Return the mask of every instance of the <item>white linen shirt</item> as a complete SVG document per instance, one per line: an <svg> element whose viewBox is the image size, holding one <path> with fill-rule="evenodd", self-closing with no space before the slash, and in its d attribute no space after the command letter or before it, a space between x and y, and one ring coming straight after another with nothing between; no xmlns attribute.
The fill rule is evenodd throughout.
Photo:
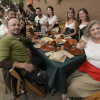
<svg viewBox="0 0 100 100"><path fill-rule="evenodd" d="M58 23L58 19L56 15L54 15L51 20L49 17L48 20L49 25L52 25L53 22L55 21L57 25Z"/></svg>
<svg viewBox="0 0 100 100"><path fill-rule="evenodd" d="M86 48L84 49L85 51L87 61L96 67L100 69L100 44L96 44L96 43L92 41L92 38L86 39L83 37L82 36L82 40L84 40L86 44Z"/></svg>
<svg viewBox="0 0 100 100"><path fill-rule="evenodd" d="M8 31L7 26L2 24L0 27L0 41L2 37L2 36L8 33Z"/></svg>
<svg viewBox="0 0 100 100"><path fill-rule="evenodd" d="M74 23L68 24L66 21L65 28L75 29L74 28Z"/></svg>
<svg viewBox="0 0 100 100"><path fill-rule="evenodd" d="M43 15L42 18L40 18L37 16L35 17L35 21L37 24L39 19L40 20L40 24L45 24L46 23L48 19L47 16Z"/></svg>

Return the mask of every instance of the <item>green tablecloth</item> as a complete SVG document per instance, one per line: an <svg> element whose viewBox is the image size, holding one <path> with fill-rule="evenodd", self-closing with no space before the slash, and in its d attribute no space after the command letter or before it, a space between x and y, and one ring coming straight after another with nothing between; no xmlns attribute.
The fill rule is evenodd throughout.
<svg viewBox="0 0 100 100"><path fill-rule="evenodd" d="M51 88L57 88L55 89L62 91L60 92L65 93L67 92L67 88L66 81L67 78L74 70L78 68L81 63L85 60L85 54L84 54L80 56L75 56L75 57L71 59L67 58L66 59L64 63L62 63L48 59L50 58L48 57L44 54L46 53L40 50L41 49L33 48L41 57L45 62L47 66L48 76L49 74L49 79L48 83Z"/></svg>

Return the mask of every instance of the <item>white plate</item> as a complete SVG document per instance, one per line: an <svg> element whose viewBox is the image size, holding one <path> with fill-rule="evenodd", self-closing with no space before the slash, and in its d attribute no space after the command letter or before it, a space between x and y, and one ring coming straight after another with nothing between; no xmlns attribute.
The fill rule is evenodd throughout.
<svg viewBox="0 0 100 100"><path fill-rule="evenodd" d="M55 42L58 44L63 44L67 41L65 39L61 39L61 41L64 43L56 42L60 40L59 39Z"/></svg>
<svg viewBox="0 0 100 100"><path fill-rule="evenodd" d="M43 40L47 42L49 41L53 41L53 39L52 38L44 37L40 39Z"/></svg>

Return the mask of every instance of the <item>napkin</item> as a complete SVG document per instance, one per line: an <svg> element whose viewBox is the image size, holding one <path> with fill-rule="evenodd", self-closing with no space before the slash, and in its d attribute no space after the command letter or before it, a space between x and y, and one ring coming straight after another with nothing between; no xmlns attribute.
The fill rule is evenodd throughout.
<svg viewBox="0 0 100 100"><path fill-rule="evenodd" d="M54 31L58 32L59 30L59 28L57 27L55 28L53 28L52 31Z"/></svg>
<svg viewBox="0 0 100 100"><path fill-rule="evenodd" d="M57 51L59 52L55 52L52 54L51 55L49 58L49 59L61 62L63 63L65 61L66 57L67 56L62 53L63 52Z"/></svg>
<svg viewBox="0 0 100 100"><path fill-rule="evenodd" d="M60 35L64 35L62 34L58 34L53 36L56 38L60 38Z"/></svg>
<svg viewBox="0 0 100 100"><path fill-rule="evenodd" d="M49 56L53 54L53 51L51 51L44 54L47 56Z"/></svg>
<svg viewBox="0 0 100 100"><path fill-rule="evenodd" d="M76 48L82 49L79 42L78 44L77 42Z"/></svg>
<svg viewBox="0 0 100 100"><path fill-rule="evenodd" d="M34 48L39 48L43 45L39 44L35 44L34 46L33 44Z"/></svg>
<svg viewBox="0 0 100 100"><path fill-rule="evenodd" d="M73 37L69 36L65 36L64 40L65 39L71 39Z"/></svg>
<svg viewBox="0 0 100 100"><path fill-rule="evenodd" d="M68 52L64 50L60 50L60 52L61 52L69 58L70 58L70 59L74 57L74 55L73 55Z"/></svg>

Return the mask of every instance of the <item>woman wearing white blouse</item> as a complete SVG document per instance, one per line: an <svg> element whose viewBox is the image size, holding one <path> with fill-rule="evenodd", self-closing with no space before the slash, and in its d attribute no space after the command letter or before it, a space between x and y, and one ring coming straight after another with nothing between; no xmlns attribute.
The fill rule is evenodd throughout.
<svg viewBox="0 0 100 100"><path fill-rule="evenodd" d="M73 97L79 97L84 98L89 96L99 91L100 91L100 21L98 20L94 20L90 22L87 26L84 32L84 34L81 39L82 39L80 43L80 45L83 49L84 48L86 56L86 61L84 61L81 65L75 72L71 74L67 80L68 90L67 94L62 97L66 100L68 100L64 98Z"/></svg>
<svg viewBox="0 0 100 100"><path fill-rule="evenodd" d="M58 27L58 19L56 15L54 15L54 10L52 6L48 6L47 8L48 20L49 25L48 28L50 30L56 27Z"/></svg>
<svg viewBox="0 0 100 100"><path fill-rule="evenodd" d="M86 26L90 20L88 12L85 8L81 8L81 10L80 8L77 15L76 26L76 31L77 29L76 34L76 39L79 41L81 37L82 37Z"/></svg>
<svg viewBox="0 0 100 100"><path fill-rule="evenodd" d="M75 25L76 20L75 16L75 12L74 8L69 8L67 12L67 20L64 28L62 32L60 33L63 34L63 33L67 36L72 36L72 38L75 38L76 32L75 28L76 30Z"/></svg>

